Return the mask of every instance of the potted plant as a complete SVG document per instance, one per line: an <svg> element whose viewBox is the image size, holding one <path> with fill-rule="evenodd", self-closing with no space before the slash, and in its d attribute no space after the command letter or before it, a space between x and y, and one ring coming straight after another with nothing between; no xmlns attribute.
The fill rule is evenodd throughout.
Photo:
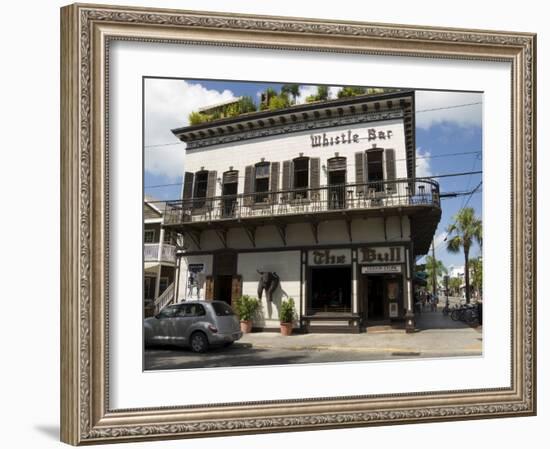
<svg viewBox="0 0 550 449"><path fill-rule="evenodd" d="M295 304L293 298L289 298L285 301L282 301L281 305L280 316L280 323L281 335L288 336L292 334L293 325L293 321L295 313Z"/></svg>
<svg viewBox="0 0 550 449"><path fill-rule="evenodd" d="M252 329L252 319L254 314L259 306L259 299L251 297L247 295L243 295L243 296L237 299L235 304L235 308L240 320L240 325L242 333L250 333Z"/></svg>

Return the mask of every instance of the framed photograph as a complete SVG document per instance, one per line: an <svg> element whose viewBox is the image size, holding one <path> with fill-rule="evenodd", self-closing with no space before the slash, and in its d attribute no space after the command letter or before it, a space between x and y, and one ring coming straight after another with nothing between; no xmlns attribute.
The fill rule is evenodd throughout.
<svg viewBox="0 0 550 449"><path fill-rule="evenodd" d="M61 439L73 445L85 444L535 415L536 411L535 172L536 35L525 33L441 28L107 6L73 5L61 9L62 318Z"/></svg>

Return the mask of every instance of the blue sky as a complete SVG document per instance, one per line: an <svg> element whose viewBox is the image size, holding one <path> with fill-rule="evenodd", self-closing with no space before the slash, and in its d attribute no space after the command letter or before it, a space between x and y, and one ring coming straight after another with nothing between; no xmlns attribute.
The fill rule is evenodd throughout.
<svg viewBox="0 0 550 449"><path fill-rule="evenodd" d="M185 144L178 141L169 129L187 125L187 115L199 107L214 104L237 96L251 96L257 103L260 93L269 87L279 90L282 84L264 83L169 79L145 79L144 183L146 194L161 200L180 198L184 162ZM416 91L416 126L417 172L419 176L435 176L453 173L482 171L482 93L458 92ZM453 221L453 216L466 204L474 208L479 217L482 213L482 185L474 195L442 199L442 218L434 237L437 258L442 259L445 265L461 266L464 262L462 254L447 253L445 246L446 229ZM481 174L456 177L438 178L441 192L460 192L471 191L477 187L482 178ZM306 96L315 92L316 86L302 85L298 102L304 102ZM476 245L470 257L478 255L480 249ZM335 97L338 87L330 87L330 94Z"/></svg>

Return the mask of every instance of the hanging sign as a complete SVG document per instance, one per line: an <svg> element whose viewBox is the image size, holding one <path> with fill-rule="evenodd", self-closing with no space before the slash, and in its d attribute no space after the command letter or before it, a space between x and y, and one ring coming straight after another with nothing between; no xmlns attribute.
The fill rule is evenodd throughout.
<svg viewBox="0 0 550 449"><path fill-rule="evenodd" d="M361 268L361 272L364 274L370 274L391 273L401 273L402 269L401 270L402 265L368 265Z"/></svg>

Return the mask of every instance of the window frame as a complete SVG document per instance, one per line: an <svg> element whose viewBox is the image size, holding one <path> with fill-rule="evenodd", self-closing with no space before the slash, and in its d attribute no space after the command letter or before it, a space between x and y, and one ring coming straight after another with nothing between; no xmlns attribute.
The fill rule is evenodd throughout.
<svg viewBox="0 0 550 449"><path fill-rule="evenodd" d="M156 230L154 229L144 229L144 244L146 244L157 243L155 242L156 234ZM147 239L146 235L151 234L152 232L152 237L151 241L147 241Z"/></svg>
<svg viewBox="0 0 550 449"><path fill-rule="evenodd" d="M262 161L254 165L254 176L253 181L254 193L258 195L254 195L254 201L256 204L260 204L264 203L266 198L269 198L270 188L270 184L271 172L270 174L271 162ZM266 190L258 191L258 181L266 181ZM266 174L258 178L258 169L266 167Z"/></svg>

